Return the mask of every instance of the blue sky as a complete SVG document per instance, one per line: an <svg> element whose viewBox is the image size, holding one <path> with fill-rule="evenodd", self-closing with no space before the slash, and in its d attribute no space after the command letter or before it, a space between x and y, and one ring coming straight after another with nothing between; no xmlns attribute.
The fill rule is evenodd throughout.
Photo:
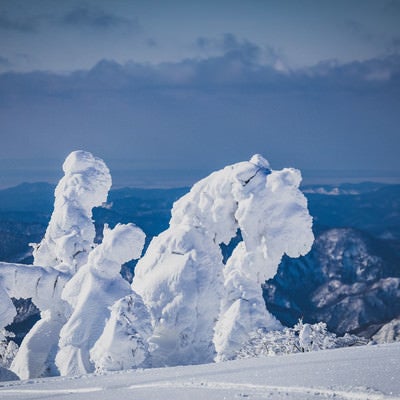
<svg viewBox="0 0 400 400"><path fill-rule="evenodd" d="M63 158L73 149L85 149L105 159L120 184L161 185L188 183L205 173L229 163L247 159L254 153L260 153L270 160L273 167L294 166L304 170L304 176L332 176L383 177L400 177L399 147L400 143L400 0L296 1L121 1L12 1L0 0L0 152L1 186L24 180L57 179Z"/></svg>

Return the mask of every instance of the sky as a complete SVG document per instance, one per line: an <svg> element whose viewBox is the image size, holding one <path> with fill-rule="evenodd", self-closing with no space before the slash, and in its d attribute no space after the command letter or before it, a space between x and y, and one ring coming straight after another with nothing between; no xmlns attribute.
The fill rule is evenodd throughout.
<svg viewBox="0 0 400 400"><path fill-rule="evenodd" d="M61 166L66 154L77 149L88 150L107 161L116 185L154 186L173 186L192 183L211 171L232 163L249 159L253 153L262 153L276 169L289 166L301 169L306 180L384 179L400 183L400 0L314 0L180 1L68 0L61 2L50 0L0 0L0 188L25 181L56 180L62 175Z"/></svg>

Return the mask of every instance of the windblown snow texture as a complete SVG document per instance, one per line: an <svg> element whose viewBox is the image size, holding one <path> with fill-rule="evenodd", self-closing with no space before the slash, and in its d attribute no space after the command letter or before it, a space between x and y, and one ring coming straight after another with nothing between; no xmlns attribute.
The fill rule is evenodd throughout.
<svg viewBox="0 0 400 400"><path fill-rule="evenodd" d="M300 172L294 169L271 171L268 162L258 154L249 161L232 165L213 173L193 186L190 192L174 204L169 229L153 239L145 255L137 265L132 286L142 297L150 312L154 331L150 341L155 347L152 356L154 366L211 362L217 354L217 359L227 359L247 337L247 333L262 327L274 329L281 325L267 312L262 296L261 283L274 275L283 254L295 257L308 252L313 242L312 221L307 209L307 201L298 188L301 180ZM243 238L224 266L220 245L229 243L239 229Z"/></svg>

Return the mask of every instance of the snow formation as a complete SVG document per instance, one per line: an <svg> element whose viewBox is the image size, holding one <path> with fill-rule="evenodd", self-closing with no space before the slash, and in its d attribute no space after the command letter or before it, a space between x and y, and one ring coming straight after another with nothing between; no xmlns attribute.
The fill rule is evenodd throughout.
<svg viewBox="0 0 400 400"><path fill-rule="evenodd" d="M251 332L269 331L283 327L267 310L262 295L261 284L274 275L283 255L297 257L308 252L313 241L312 219L308 212L306 199L299 189L301 173L289 167L279 171L271 170L268 161L256 154L250 161L233 164L213 173L193 186L191 191L174 203L169 228L152 240L146 253L136 266L132 287L120 276L121 264L140 257L144 244L145 234L133 224L118 224L112 229L105 226L102 244L94 245L95 230L92 219L92 208L105 202L112 181L108 169L103 161L84 151L75 151L68 156L63 166L65 175L56 187L54 211L44 238L34 249L34 266L19 269L8 264L2 271L0 285L0 322L10 323L16 312L9 296L32 298L41 311L41 318L24 339L11 367L22 379L54 375L78 375L96 371L117 370L136 367L195 364L232 359L242 344L248 341ZM229 248L227 257L222 255L221 245Z"/></svg>
<svg viewBox="0 0 400 400"><path fill-rule="evenodd" d="M152 330L150 315L140 296L133 293L121 299L114 304L111 309L111 315L106 325L102 334L90 352L91 360L94 362L97 372L122 370L141 367L151 367L151 362L150 351L148 343Z"/></svg>
<svg viewBox="0 0 400 400"><path fill-rule="evenodd" d="M18 346L15 342L11 340L9 342L8 338L14 338L15 334L7 331L3 328L0 332L0 367L9 368L18 350Z"/></svg>
<svg viewBox="0 0 400 400"><path fill-rule="evenodd" d="M154 366L201 363L230 358L251 332L260 328L275 329L281 325L266 309L262 296L261 283L275 274L281 258L284 254L297 257L308 252L313 242L312 219L308 212L306 199L298 188L301 180L300 171L290 168L272 172L267 161L259 155L254 155L250 161L234 164L212 174L194 185L188 194L179 199L173 206L169 229L153 239L145 255L138 263L132 285L133 289L141 295L150 312L154 331L149 341L153 345L152 360ZM220 245L229 243L239 230L243 238L224 266Z"/></svg>
<svg viewBox="0 0 400 400"><path fill-rule="evenodd" d="M38 245L34 245L34 266L43 266L46 271L60 271L71 277L87 260L88 254L94 247L95 230L92 218L92 208L100 205L107 200L108 191L111 185L111 178L108 168L102 160L85 151L74 151L66 159L63 165L64 175L56 187L54 209L44 238ZM60 330L66 322L71 311L69 306L60 296L61 292L57 292L49 301L38 304L33 300L41 311L41 318L28 333L21 344L20 349L12 365L12 370L23 379L58 374L54 361L58 348ZM46 284L41 276L38 281L42 288L37 288L37 293L54 292L49 279Z"/></svg>
<svg viewBox="0 0 400 400"><path fill-rule="evenodd" d="M60 298L61 292L69 277L69 275L51 268L34 267L22 264L8 263L0 262L0 329L12 323L13 319L16 314L15 308L10 298L31 298L34 303L39 309L44 310L53 302Z"/></svg>
<svg viewBox="0 0 400 400"><path fill-rule="evenodd" d="M58 333L62 323L62 317L58 312L51 317L52 304L59 305L62 290L70 276L56 269L8 263L0 263L1 280L0 287L0 307L9 311L1 313L0 318L1 328L12 322L15 314L15 308L10 298L31 298L38 308L42 310L42 319L32 329L24 339L10 369L23 378L57 373L49 367L49 360L54 352L58 338ZM43 335L49 335L48 340L43 340Z"/></svg>
<svg viewBox="0 0 400 400"><path fill-rule="evenodd" d="M53 267L72 274L76 272L80 267L86 263L88 255L93 248L93 243L95 236L95 230L92 218L92 207L101 206L107 199L108 192L111 186L111 176L109 170L104 161L85 151L74 151L66 159L63 165L64 176L58 184L55 190L55 197L54 210L43 240L38 245L34 245L34 265L39 265L45 267Z"/></svg>
<svg viewBox="0 0 400 400"><path fill-rule="evenodd" d="M139 258L143 249L145 238L143 231L132 224L123 225L119 223L113 230L106 226L104 231L103 242L90 253L87 264L80 269L66 285L62 294L63 300L67 301L73 311L60 333L59 350L55 361L61 375L78 375L94 371L94 365L90 358L89 352L104 330L105 323L109 316L109 309L118 299L132 293L129 283L120 276L121 265L129 260Z"/></svg>

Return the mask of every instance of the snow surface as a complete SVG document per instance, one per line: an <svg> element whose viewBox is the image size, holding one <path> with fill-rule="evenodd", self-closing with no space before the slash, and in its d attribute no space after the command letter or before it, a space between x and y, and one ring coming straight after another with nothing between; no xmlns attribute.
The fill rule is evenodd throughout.
<svg viewBox="0 0 400 400"><path fill-rule="evenodd" d="M23 400L53 398L60 400L73 399L97 400L132 399L160 400L171 399L178 400L253 399L292 399L296 400L319 399L354 400L381 400L400 399L400 343L382 345L357 347L296 354L292 355L240 360L194 366L174 367L156 369L121 371L113 373L39 379L23 381L4 382L0 383L0 399Z"/></svg>

